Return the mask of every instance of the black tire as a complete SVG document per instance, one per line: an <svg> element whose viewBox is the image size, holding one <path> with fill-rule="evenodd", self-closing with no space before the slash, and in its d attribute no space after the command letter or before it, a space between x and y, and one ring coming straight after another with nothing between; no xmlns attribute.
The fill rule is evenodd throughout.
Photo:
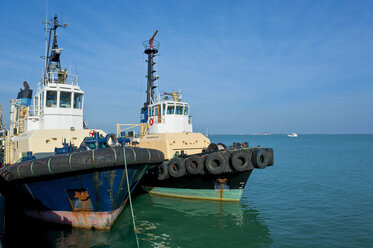
<svg viewBox="0 0 373 248"><path fill-rule="evenodd" d="M161 181L165 180L169 178L167 162L162 163L159 167L158 165L158 175L157 180Z"/></svg>
<svg viewBox="0 0 373 248"><path fill-rule="evenodd" d="M253 153L249 150L237 150L239 151L234 151L231 155L230 159L230 163L232 167L234 170L239 172L248 171L254 169L254 167L251 160L252 154Z"/></svg>
<svg viewBox="0 0 373 248"><path fill-rule="evenodd" d="M218 151L219 150L218 146L214 143L210 143L206 150L209 151Z"/></svg>
<svg viewBox="0 0 373 248"><path fill-rule="evenodd" d="M185 167L186 171L190 174L196 175L197 174L202 174L203 170L203 162L201 157L197 155L192 155L184 160Z"/></svg>
<svg viewBox="0 0 373 248"><path fill-rule="evenodd" d="M274 160L273 149L271 148L265 148L266 152L267 152L268 160L268 166L272 166L274 164Z"/></svg>
<svg viewBox="0 0 373 248"><path fill-rule="evenodd" d="M221 143L218 143L217 145L219 150L225 150L227 148L225 144Z"/></svg>
<svg viewBox="0 0 373 248"><path fill-rule="evenodd" d="M176 158L171 159L168 164L168 169L169 175L175 178L178 178L184 176L186 173L185 165L184 164L183 159L179 157L174 157Z"/></svg>
<svg viewBox="0 0 373 248"><path fill-rule="evenodd" d="M209 154L208 154L206 159L205 162L205 167L208 172L215 175L225 172L227 165L227 161L221 153L217 152Z"/></svg>
<svg viewBox="0 0 373 248"><path fill-rule="evenodd" d="M252 158L252 162L255 168L265 169L268 164L268 157L267 153L265 149L254 149Z"/></svg>

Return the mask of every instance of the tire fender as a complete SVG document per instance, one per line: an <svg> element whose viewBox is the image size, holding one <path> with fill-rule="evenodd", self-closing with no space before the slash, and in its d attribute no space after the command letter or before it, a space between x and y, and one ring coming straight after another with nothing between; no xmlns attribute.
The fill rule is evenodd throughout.
<svg viewBox="0 0 373 248"><path fill-rule="evenodd" d="M205 162L205 169L210 173L214 175L216 175L225 172L227 164L227 162L223 155L222 154L218 152L213 152L215 153L208 154L206 159Z"/></svg>
<svg viewBox="0 0 373 248"><path fill-rule="evenodd" d="M197 155L192 155L184 160L184 162L186 170L188 173L193 175L202 174L203 170L203 162L201 157Z"/></svg>
<svg viewBox="0 0 373 248"><path fill-rule="evenodd" d="M176 158L171 159L168 164L168 171L169 175L175 178L178 178L184 176L186 173L186 171L183 159L180 157L174 157Z"/></svg>

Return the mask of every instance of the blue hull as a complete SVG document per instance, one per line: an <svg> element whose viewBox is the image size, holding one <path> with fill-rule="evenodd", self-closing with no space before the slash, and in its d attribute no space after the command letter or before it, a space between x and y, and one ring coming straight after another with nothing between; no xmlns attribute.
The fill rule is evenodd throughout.
<svg viewBox="0 0 373 248"><path fill-rule="evenodd" d="M44 221L56 223L67 224L76 227L85 228L110 229L116 219L119 215L128 199L127 179L124 167L119 169L103 170L77 175L73 175L41 181L37 181L20 184L15 184L13 189L11 189L7 195L7 200L14 203L22 208L27 216ZM132 166L128 166L128 174L131 191L134 189L146 171L148 167L147 165L136 165Z"/></svg>

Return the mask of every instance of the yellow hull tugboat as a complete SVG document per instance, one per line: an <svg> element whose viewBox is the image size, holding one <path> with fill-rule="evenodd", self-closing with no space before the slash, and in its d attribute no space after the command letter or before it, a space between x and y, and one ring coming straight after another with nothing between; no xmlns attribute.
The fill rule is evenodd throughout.
<svg viewBox="0 0 373 248"><path fill-rule="evenodd" d="M249 177L254 169L263 169L273 164L273 152L272 148L249 147L247 142L235 143L231 146L211 143L207 137L200 133L193 133L189 104L183 101L181 93L177 92L166 93L162 96L154 92L155 88L154 81L158 79L154 66L154 57L158 53L159 43L154 39L156 32L150 40L144 42L144 52L148 57L146 62L148 66L147 79L147 99L141 111L141 123L135 126L140 126L140 137L132 139L132 146L161 150L165 156L165 161L159 166L151 168L144 177L142 181L142 186L148 193L165 196L224 201L240 201L243 190ZM117 135L124 135L120 126L129 124L117 124Z"/></svg>

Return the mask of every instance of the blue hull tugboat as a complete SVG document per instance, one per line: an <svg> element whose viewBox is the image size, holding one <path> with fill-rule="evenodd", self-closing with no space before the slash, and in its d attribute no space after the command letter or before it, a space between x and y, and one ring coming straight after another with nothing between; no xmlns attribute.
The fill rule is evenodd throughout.
<svg viewBox="0 0 373 248"><path fill-rule="evenodd" d="M160 164L164 159L163 153L153 149L148 149L127 147L125 140L117 140L114 135L107 135L101 130L88 129L83 120L83 107L84 93L78 85L78 77L61 68L60 59L61 51L58 47L56 30L60 27L67 27L58 22L57 15L48 24L49 38L45 62L45 72L39 84L36 95L32 96L32 91L24 81L24 89L19 92L17 99L11 100L10 126L5 141L5 150L4 165L0 170L0 191L6 199L6 203L21 210L29 217L44 221L69 225L82 228L110 229L126 204L129 194L136 186L151 164ZM62 143L64 148L58 148Z"/></svg>

